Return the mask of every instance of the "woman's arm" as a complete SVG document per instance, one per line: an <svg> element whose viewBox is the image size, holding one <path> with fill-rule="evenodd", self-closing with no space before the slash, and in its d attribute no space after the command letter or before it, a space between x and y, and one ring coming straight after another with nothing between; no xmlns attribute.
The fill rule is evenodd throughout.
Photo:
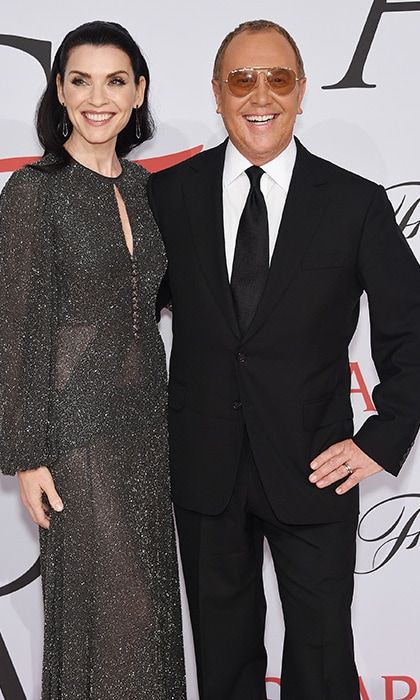
<svg viewBox="0 0 420 700"><path fill-rule="evenodd" d="M44 511L42 507L42 493L47 493L55 504L56 494L51 489L52 478L47 468L54 460L49 433L49 417L51 382L51 342L54 310L53 287L53 243L52 228L48 213L47 175L29 167L13 174L0 195L0 470L7 474L21 473L20 480L23 499L35 521L46 527ZM35 469L26 476L22 476L24 471Z"/></svg>

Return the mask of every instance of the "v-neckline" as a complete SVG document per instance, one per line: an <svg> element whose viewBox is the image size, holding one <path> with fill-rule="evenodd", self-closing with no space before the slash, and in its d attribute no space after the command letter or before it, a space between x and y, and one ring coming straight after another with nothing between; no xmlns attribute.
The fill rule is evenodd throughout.
<svg viewBox="0 0 420 700"><path fill-rule="evenodd" d="M125 200L117 184L114 181L113 186L113 193L117 210L117 214L119 219L120 227L120 236L123 244L130 258L132 263L134 259L135 244L133 230L131 222L127 208ZM122 213L120 207L120 203L118 197L120 197L121 203L125 212L127 222L129 230L131 236L132 252L130 249L127 240L126 233L124 229L124 222L122 217Z"/></svg>

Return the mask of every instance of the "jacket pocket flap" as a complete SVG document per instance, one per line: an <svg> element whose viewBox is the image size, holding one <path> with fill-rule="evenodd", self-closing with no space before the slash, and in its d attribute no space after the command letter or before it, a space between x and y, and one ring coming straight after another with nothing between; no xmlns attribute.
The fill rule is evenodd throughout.
<svg viewBox="0 0 420 700"><path fill-rule="evenodd" d="M337 422L345 420L352 420L353 414L350 399L347 395L331 395L318 400L310 401L303 404L303 424L305 430L311 430Z"/></svg>

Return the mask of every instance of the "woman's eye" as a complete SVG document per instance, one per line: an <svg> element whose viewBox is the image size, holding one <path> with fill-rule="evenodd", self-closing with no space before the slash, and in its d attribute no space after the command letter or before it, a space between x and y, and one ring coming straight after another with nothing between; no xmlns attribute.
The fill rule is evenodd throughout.
<svg viewBox="0 0 420 700"><path fill-rule="evenodd" d="M126 84L123 78L119 77L115 77L111 79L110 83L113 85L124 85Z"/></svg>
<svg viewBox="0 0 420 700"><path fill-rule="evenodd" d="M79 77L76 77L71 80L72 84L77 85L81 85L85 84L85 80L83 78Z"/></svg>

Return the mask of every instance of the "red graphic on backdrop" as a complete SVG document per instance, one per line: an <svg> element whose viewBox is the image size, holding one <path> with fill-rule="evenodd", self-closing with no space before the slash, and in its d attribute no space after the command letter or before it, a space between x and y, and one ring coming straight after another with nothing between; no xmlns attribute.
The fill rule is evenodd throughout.
<svg viewBox="0 0 420 700"><path fill-rule="evenodd" d="M408 676L381 676L384 680L384 694L381 698L368 694L362 678L360 678L360 692L361 700L412 700L416 697L417 691L417 684L415 680ZM401 691L408 694L401 695Z"/></svg>
<svg viewBox="0 0 420 700"><path fill-rule="evenodd" d="M267 682L265 683L273 683L280 686L281 684L280 678L276 677L266 677L265 681Z"/></svg>
<svg viewBox="0 0 420 700"><path fill-rule="evenodd" d="M384 680L384 694L379 698L368 693L362 677L359 677L360 696L361 700L412 700L416 697L417 689L417 683L412 677L406 676L381 676ZM280 686L282 681L277 677L268 677L265 679L267 684L271 683ZM402 696L400 692L409 693Z"/></svg>
<svg viewBox="0 0 420 700"><path fill-rule="evenodd" d="M159 171L181 162L203 150L203 145L199 145L189 149L174 153L156 157L135 160L135 162L141 165L151 173ZM28 164L35 162L40 159L40 155L36 156L25 156L0 159L0 172L12 172Z"/></svg>
<svg viewBox="0 0 420 700"><path fill-rule="evenodd" d="M361 394L363 397L365 403L365 407L364 411L377 411L373 402L369 391L358 362L350 362L350 370L352 379L354 378L356 382L356 386L351 388L351 394Z"/></svg>

